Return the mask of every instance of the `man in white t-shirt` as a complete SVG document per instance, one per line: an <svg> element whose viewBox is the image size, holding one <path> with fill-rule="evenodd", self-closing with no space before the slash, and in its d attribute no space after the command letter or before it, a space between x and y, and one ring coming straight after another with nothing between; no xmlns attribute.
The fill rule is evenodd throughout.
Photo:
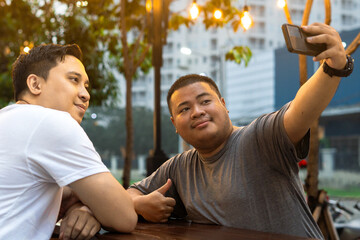
<svg viewBox="0 0 360 240"><path fill-rule="evenodd" d="M60 238L69 239L89 239L99 230L100 224L104 227L123 232L131 232L135 227L137 218L132 201L128 194L108 170L102 162L92 143L79 125L88 107L90 96L87 89L89 84L88 76L81 61L82 55L80 48L76 45L60 45L51 44L35 47L27 54L21 54L14 64L12 74L16 104L10 105L0 110L0 239L50 239L56 222L59 218L63 218L60 230Z"/></svg>

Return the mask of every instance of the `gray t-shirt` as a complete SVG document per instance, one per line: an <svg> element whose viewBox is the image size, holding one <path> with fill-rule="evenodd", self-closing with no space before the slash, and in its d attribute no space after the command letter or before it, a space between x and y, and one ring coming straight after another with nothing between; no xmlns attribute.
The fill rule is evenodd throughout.
<svg viewBox="0 0 360 240"><path fill-rule="evenodd" d="M166 162L149 177L131 186L146 194L150 193L165 184L168 178L172 179L173 185L166 195L175 198L177 204L174 211L173 215L177 217L186 217L186 219L197 223L216 224L225 226L298 236L323 239L321 232L313 218L306 202L301 181L298 175L299 169L297 163L308 155L309 139L309 132L303 139L296 149L287 136L283 123L283 117L289 103L277 112L261 116L249 125L244 127L238 128L232 133L223 149L212 157L205 159L194 149L177 155Z"/></svg>

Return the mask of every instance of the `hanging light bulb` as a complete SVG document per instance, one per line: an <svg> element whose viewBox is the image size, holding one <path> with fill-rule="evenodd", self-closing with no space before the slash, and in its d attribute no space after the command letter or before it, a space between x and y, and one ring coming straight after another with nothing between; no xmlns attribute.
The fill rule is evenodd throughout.
<svg viewBox="0 0 360 240"><path fill-rule="evenodd" d="M220 19L222 18L222 11L218 9L214 11L214 15L213 15L215 19L219 20Z"/></svg>
<svg viewBox="0 0 360 240"><path fill-rule="evenodd" d="M25 48L24 46L23 52L25 53L29 53L30 49L30 47L26 46Z"/></svg>
<svg viewBox="0 0 360 240"><path fill-rule="evenodd" d="M200 10L199 12L199 10L198 6L196 2L196 0L194 0L191 6L189 11L191 19L193 19L193 20L198 18Z"/></svg>
<svg viewBox="0 0 360 240"><path fill-rule="evenodd" d="M278 0L277 2L277 6L280 8L284 8L286 4L286 0Z"/></svg>
<svg viewBox="0 0 360 240"><path fill-rule="evenodd" d="M249 12L249 9L247 5L245 5L243 11L242 16L240 20L241 21L241 25L242 25L245 31L249 29L252 26L253 22L253 21Z"/></svg>

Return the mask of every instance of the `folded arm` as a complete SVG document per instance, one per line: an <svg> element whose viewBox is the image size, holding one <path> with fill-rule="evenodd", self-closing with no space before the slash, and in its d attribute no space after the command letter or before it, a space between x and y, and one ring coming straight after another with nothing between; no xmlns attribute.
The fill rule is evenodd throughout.
<svg viewBox="0 0 360 240"><path fill-rule="evenodd" d="M90 209L84 205L80 202L77 202L69 208L62 219L61 223L59 239L89 239L92 237L100 230L101 226L100 224L94 216Z"/></svg>
<svg viewBox="0 0 360 240"><path fill-rule="evenodd" d="M132 200L127 192L120 184L109 172L92 175L74 182L69 185L79 198L91 211L96 219L106 228L122 232L130 232L135 228L137 221L137 217Z"/></svg>
<svg viewBox="0 0 360 240"><path fill-rule="evenodd" d="M322 112L330 102L335 93L340 82L340 77L335 76L331 77L323 71L322 65L320 67L312 77L301 87L284 116L284 125L287 133L291 141L296 144L303 138L314 121L319 118ZM311 43L324 43L327 45L327 49L312 59L315 61L325 60L330 67L337 69L343 69L346 64L346 55L339 34L331 27L327 25L319 23L315 23L304 28L304 31L316 35L307 40Z"/></svg>

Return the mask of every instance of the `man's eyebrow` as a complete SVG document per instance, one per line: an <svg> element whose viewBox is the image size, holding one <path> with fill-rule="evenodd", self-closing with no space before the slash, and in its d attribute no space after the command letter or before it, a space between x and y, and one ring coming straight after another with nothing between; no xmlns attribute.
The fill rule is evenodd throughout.
<svg viewBox="0 0 360 240"><path fill-rule="evenodd" d="M197 100L205 96L208 96L212 94L205 92L203 93L202 93L196 96L196 98ZM187 101L183 101L185 102L180 102L182 103L178 104L177 108L179 108L184 105L186 105L190 102Z"/></svg>
<svg viewBox="0 0 360 240"><path fill-rule="evenodd" d="M211 95L211 94L207 92L203 92L205 93L202 93L197 96L196 95L196 99L198 99L202 97Z"/></svg>
<svg viewBox="0 0 360 240"><path fill-rule="evenodd" d="M81 78L82 78L82 75L79 73L74 71L70 71L66 73L68 74L72 74L76 75Z"/></svg>

